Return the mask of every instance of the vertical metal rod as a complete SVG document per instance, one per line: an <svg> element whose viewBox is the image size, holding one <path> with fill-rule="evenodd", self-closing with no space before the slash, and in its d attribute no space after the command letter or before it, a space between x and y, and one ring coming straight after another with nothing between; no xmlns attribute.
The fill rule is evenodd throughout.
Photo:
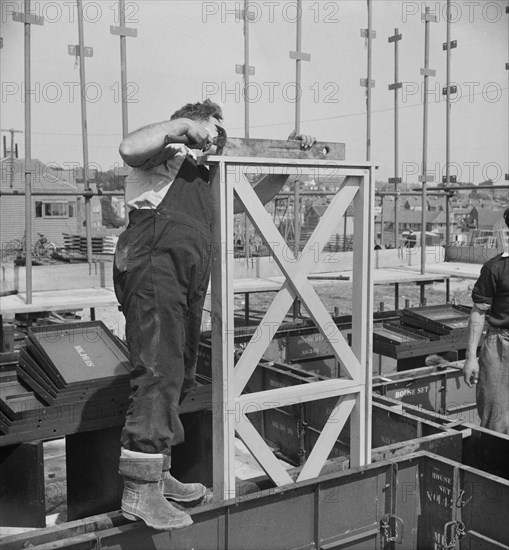
<svg viewBox="0 0 509 550"><path fill-rule="evenodd" d="M24 48L25 58L24 71L25 93L25 190L25 258L26 280L26 303L32 304L32 198L31 194L32 188L31 159L31 35L30 24L27 19L31 11L31 4L30 0L25 0L24 5L25 18L24 29Z"/></svg>
<svg viewBox="0 0 509 550"><path fill-rule="evenodd" d="M427 184L426 180L427 170L427 151L428 129L428 74L424 74L423 101L423 135L422 158L422 204L421 227L421 274L424 274L426 270L425 266L426 262L426 222ZM427 71L429 67L429 53L430 31L429 19L425 18L425 42L424 67ZM427 16L430 12L430 8L427 6L425 12Z"/></svg>
<svg viewBox="0 0 509 550"><path fill-rule="evenodd" d="M295 82L296 86L295 111L295 130L299 135L301 126L301 66L302 60L298 58L296 60L296 78ZM302 0L297 0L296 9L297 7L296 34L296 51L301 53L302 49Z"/></svg>
<svg viewBox="0 0 509 550"><path fill-rule="evenodd" d="M249 54L249 0L244 0L244 104L245 126L245 137L246 139L250 137L249 96L248 98L249 82L250 84L249 75L250 63Z"/></svg>
<svg viewBox="0 0 509 550"><path fill-rule="evenodd" d="M396 85L394 92L395 92L394 97L394 178L395 176L394 190L397 194L398 188L397 178L399 177L399 90ZM394 217L395 235L394 244L396 249L399 247L399 236L398 195L395 195L394 202ZM395 39L395 58L394 82L399 83L399 40ZM395 36L399 35L399 29L395 27Z"/></svg>
<svg viewBox="0 0 509 550"><path fill-rule="evenodd" d="M384 208L384 196L381 196L381 205L380 224L380 240L379 244L383 249L384 234L383 236L384 218L384 214L383 216Z"/></svg>
<svg viewBox="0 0 509 550"><path fill-rule="evenodd" d="M294 182L294 253L296 260L299 256L300 250L300 182L297 178ZM296 68L295 87L296 91L295 104L295 132L300 135L301 129L301 90L302 68L301 66L302 60L297 57L296 62ZM302 50L302 0L297 0L296 9L297 9L296 20L296 52L300 53ZM297 297L294 303L293 308L293 318L296 319L299 314L299 301Z"/></svg>
<svg viewBox="0 0 509 550"><path fill-rule="evenodd" d="M120 49L121 71L121 90L122 112L122 131L123 137L126 137L128 133L128 109L127 86L127 63L126 36L120 34ZM120 27L125 27L125 0L119 0L118 8L119 10L119 23Z"/></svg>
<svg viewBox="0 0 509 550"><path fill-rule="evenodd" d="M366 160L371 161L371 124L372 102L371 84L372 80L372 0L367 0L368 18L368 39L367 62L367 96L366 103L367 107L366 130Z"/></svg>
<svg viewBox="0 0 509 550"><path fill-rule="evenodd" d="M294 182L294 255L297 260L299 258L300 250L300 182L297 178ZM293 320L297 319L299 315L299 311L300 307L298 298L296 298L293 305Z"/></svg>
<svg viewBox="0 0 509 550"><path fill-rule="evenodd" d="M244 133L247 140L250 136L250 116L249 93L249 86L250 82L249 73L250 68L249 35L249 0L244 0L244 81L244 107L245 131ZM244 213L244 251L247 265L249 262L250 255L249 238L249 222L247 213Z"/></svg>
<svg viewBox="0 0 509 550"><path fill-rule="evenodd" d="M346 241L347 233L347 214L346 211L343 217L344 221L343 228L343 251L346 251L347 249L347 244L346 246L347 240Z"/></svg>
<svg viewBox="0 0 509 550"><path fill-rule="evenodd" d="M451 5L450 0L447 0L447 27L446 38L447 42L446 59L446 186L450 186L450 135L451 113L450 90L451 64L451 12L450 14ZM446 247L450 242L450 224L448 207L449 205L449 201L447 197L446 204Z"/></svg>
<svg viewBox="0 0 509 550"><path fill-rule="evenodd" d="M81 110L82 139L83 157L83 169L84 187L87 192L91 189L88 181L88 167L89 163L88 154L87 112L86 109L86 87L85 64L84 32L83 23L83 11L82 0L77 0L77 12L79 40L79 58L80 80ZM85 201L86 231L87 253L87 262L92 263L92 243L91 230L92 218L91 199L86 196Z"/></svg>

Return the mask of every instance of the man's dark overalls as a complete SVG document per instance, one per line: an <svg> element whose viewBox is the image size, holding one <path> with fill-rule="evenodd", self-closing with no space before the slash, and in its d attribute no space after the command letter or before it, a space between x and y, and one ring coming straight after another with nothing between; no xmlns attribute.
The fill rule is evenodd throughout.
<svg viewBox="0 0 509 550"><path fill-rule="evenodd" d="M131 377L131 400L121 437L122 447L137 452L170 454L171 446L184 441L183 428L178 415L179 401L194 383L202 310L210 275L212 203L208 171L188 155L163 200L155 210L132 210L129 214L129 225L118 241L113 275L116 294L126 319L126 336L132 368Z"/></svg>

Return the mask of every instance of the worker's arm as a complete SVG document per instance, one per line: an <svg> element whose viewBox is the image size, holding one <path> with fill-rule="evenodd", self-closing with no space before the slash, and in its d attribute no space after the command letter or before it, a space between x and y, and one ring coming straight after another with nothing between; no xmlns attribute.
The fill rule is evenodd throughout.
<svg viewBox="0 0 509 550"><path fill-rule="evenodd" d="M192 120L183 118L166 121L145 126L131 133L122 140L119 149L120 155L129 166L143 168L156 165L172 157L175 153L174 147L167 141L167 136L182 137L182 144L187 142L200 149L205 147L209 140L209 132L204 126Z"/></svg>
<svg viewBox="0 0 509 550"><path fill-rule="evenodd" d="M463 370L464 380L469 387L472 387L472 383L477 383L479 375L479 363L477 357L477 351L483 332L485 322L487 307L483 304L477 305L474 303L470 314L468 327L469 331L469 336L468 345L466 353L466 358Z"/></svg>

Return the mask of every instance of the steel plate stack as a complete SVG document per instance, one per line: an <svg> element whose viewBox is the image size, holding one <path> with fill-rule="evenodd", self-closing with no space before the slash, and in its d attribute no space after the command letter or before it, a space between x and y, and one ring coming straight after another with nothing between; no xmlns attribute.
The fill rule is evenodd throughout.
<svg viewBox="0 0 509 550"><path fill-rule="evenodd" d="M125 412L129 394L129 373L130 365L126 348L100 321L93 321L43 326L30 329L24 345L20 351L19 365L16 372L18 379L10 372L11 379L0 380L0 428L4 433L23 432L43 427L48 428L52 425L70 424L83 430L83 423L91 422L95 425L103 422L106 426Z"/></svg>

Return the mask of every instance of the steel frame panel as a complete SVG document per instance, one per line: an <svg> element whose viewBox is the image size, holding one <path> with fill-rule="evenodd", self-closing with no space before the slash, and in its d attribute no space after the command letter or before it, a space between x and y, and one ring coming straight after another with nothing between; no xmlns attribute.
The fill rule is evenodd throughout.
<svg viewBox="0 0 509 550"><path fill-rule="evenodd" d="M231 501L210 504L190 510L195 524L187 529L165 532L146 527L142 521L132 522L124 519L118 511L2 539L2 547L6 550L20 550L28 546L41 549L56 548L78 549L107 548L112 550L148 548L169 550L182 548L250 550L257 547L276 550L385 548L404 548L410 550L422 548L507 548L509 541L509 525L505 519L509 502L509 481L424 451L420 451L350 471L335 472L285 488L275 488L248 494ZM462 541L454 541L454 534L460 525L464 526ZM384 521L389 522L388 529L384 529ZM398 522L398 533L393 525Z"/></svg>
<svg viewBox="0 0 509 550"><path fill-rule="evenodd" d="M333 412L335 419L327 423L299 477L299 481L318 476L345 422L351 417L351 466L361 466L370 463L371 422L370 417L371 398L372 306L373 301L372 274L373 211L374 207L373 166L369 161L353 165L344 161L245 157L211 156L207 161L215 171L212 184L215 215L213 231L212 287L211 292L213 401L217 412L213 420L213 475L216 498L222 500L235 498L234 444L235 432L241 438L262 468L278 486L294 482L245 415L256 406L259 410L330 397L339 397ZM323 336L331 345L346 374L346 378L316 382L289 388L282 388L241 396L243 390L278 328L296 298L300 299ZM292 253L246 178L230 176L244 166L289 172L296 170L299 174L333 169L335 173L346 177L298 258ZM244 207L251 222L261 235L271 254L286 279L262 320L255 338L251 338L237 364L234 357L233 220L234 193ZM307 278L312 267L317 242L323 248L336 223L352 201L355 209L354 229L356 236L353 253L353 293L355 297L352 314L353 342L350 348Z"/></svg>

